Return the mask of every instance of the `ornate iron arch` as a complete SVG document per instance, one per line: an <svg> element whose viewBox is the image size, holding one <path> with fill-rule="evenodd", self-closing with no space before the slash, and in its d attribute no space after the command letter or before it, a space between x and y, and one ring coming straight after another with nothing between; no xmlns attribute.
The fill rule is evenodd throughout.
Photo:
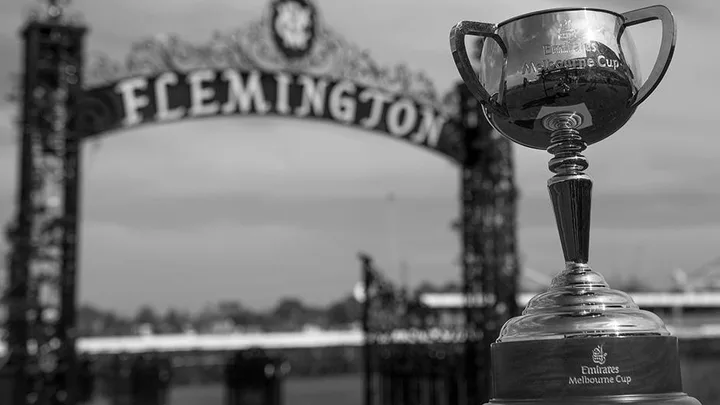
<svg viewBox="0 0 720 405"><path fill-rule="evenodd" d="M271 2L263 17L240 28L228 31L217 31L205 42L193 43L173 34L164 34L142 39L133 44L124 60L115 60L101 53L92 53L84 71L84 93L78 101L79 129L88 137L145 123L224 115L270 115L322 119L380 133L441 154L456 162L461 160L459 144L462 133L458 115L449 109L432 82L423 72L411 70L406 64L383 65L374 60L368 51L352 43L324 23L314 5L308 0L276 0ZM292 21L305 20L305 36L295 27L288 27L284 33L280 21L286 13L295 13ZM288 47L281 39L290 37Z"/></svg>
<svg viewBox="0 0 720 405"><path fill-rule="evenodd" d="M272 0L265 17L238 30L216 34L204 44L192 44L173 36L158 36L137 42L122 62L98 54L89 56L85 49L86 27L55 0L45 0L46 8L32 16L22 30L24 55L22 83L18 189L15 218L6 232L10 248L8 256L9 285L4 297L9 309L6 345L8 360L3 372L12 376L11 397L2 401L15 405L54 403L74 405L77 401L76 315L81 181L80 146L86 140L127 125L127 100L122 98L130 89L154 102L155 108L136 107L141 122L151 122L158 113L170 113L174 107L192 108L192 84L215 81L213 88L220 106L230 103L229 89L222 99L222 87L242 86L245 91L235 95L233 113L255 113L270 105L264 112L297 116L297 109L316 119L330 119L361 127L374 108L379 108L380 123L368 128L436 152L456 162L460 170L460 232L463 280L468 300L465 328L479 341L468 339L466 376L469 387L478 386L478 390L467 393L468 404L481 401L488 393L487 347L504 321L514 312L517 263L514 229L516 195L509 143L493 134L463 83L441 96L427 76L402 65L384 66L372 59L367 51L352 44L324 24L311 0ZM157 107L157 89L187 93ZM287 98L288 112L277 108L286 84L288 96L295 93L295 105ZM329 108L334 88L345 86L335 102L344 106L334 113ZM360 95L367 89L384 89L382 96ZM482 310L472 310L479 292L483 298ZM170 105L170 101L186 101L190 105ZM355 116L348 118L349 105L354 105ZM293 18L283 19L282 13L295 13ZM312 22L303 28L297 21ZM388 115L398 121L388 124ZM358 116L364 105L366 116ZM172 88L175 81L184 85ZM383 101L372 104L373 97Z"/></svg>

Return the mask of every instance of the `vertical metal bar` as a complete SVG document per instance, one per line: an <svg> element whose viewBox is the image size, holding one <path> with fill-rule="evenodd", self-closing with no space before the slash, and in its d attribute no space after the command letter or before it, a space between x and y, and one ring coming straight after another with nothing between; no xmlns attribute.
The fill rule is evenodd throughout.
<svg viewBox="0 0 720 405"><path fill-rule="evenodd" d="M11 261L11 273L9 347L15 357L16 371L13 405L49 401L53 403L74 405L78 399L78 367L75 350L77 235L79 212L80 133L70 128L71 117L79 112L71 109L82 90L81 76L84 27L67 25L60 17L62 13L46 16L42 20L29 22L22 32L25 48L23 110L21 133L18 209Z"/></svg>
<svg viewBox="0 0 720 405"><path fill-rule="evenodd" d="M372 379L373 373L373 363L372 358L373 354L372 345L372 340L370 322L370 314L371 298L369 292L371 281L370 258L362 253L360 256L364 295L364 300L362 304L362 310L363 346L363 358L364 362L363 379L363 405L372 405L373 401L373 383Z"/></svg>
<svg viewBox="0 0 720 405"><path fill-rule="evenodd" d="M32 197L34 164L33 160L32 129L37 118L34 107L33 91L37 84L35 72L38 56L38 36L36 32L28 30L23 33L24 53L22 100L18 177L17 210L14 228L11 232L10 274L8 298L8 365L14 369L12 401L13 405L24 405L30 389L30 382L26 371L28 359L27 344L29 337L29 324L27 315L29 294L29 267L31 254L31 232L33 224L33 208Z"/></svg>
<svg viewBox="0 0 720 405"><path fill-rule="evenodd" d="M461 168L462 254L464 293L466 297L464 311L467 335L465 346L464 374L467 388L467 402L473 404L488 401L492 387L490 346L495 340L502 324L517 312L516 292L517 288L517 256L515 238L515 195L510 145L506 139L496 136L480 108L480 106L462 82L458 87L462 123L464 128L464 157Z"/></svg>
<svg viewBox="0 0 720 405"><path fill-rule="evenodd" d="M469 403L476 403L483 388L476 383L482 379L477 362L479 356L476 338L478 334L484 335L484 322L478 324L474 306L477 297L476 280L483 268L478 266L479 245L476 236L481 230L475 228L478 211L478 202L475 195L476 184L475 169L479 158L476 144L478 136L477 129L477 111L472 111L475 102L463 82L456 86L460 96L460 118L464 129L463 144L464 155L461 164L460 174L461 190L460 202L461 216L461 235L463 291L465 297L464 312L466 336L465 340L463 374L467 389L466 397Z"/></svg>
<svg viewBox="0 0 720 405"><path fill-rule="evenodd" d="M66 132L64 163L65 176L64 183L64 209L61 272L60 286L61 300L60 322L63 335L65 361L67 368L67 373L64 378L68 404L74 405L78 399L78 363L76 345L76 331L78 263L79 245L79 224L81 217L81 184L82 180L81 151L82 132L74 119ZM70 94L71 100L68 104L67 115L75 118L81 113L78 109L78 100L82 95L82 76L85 28L69 28L69 48L66 52L67 62L60 73Z"/></svg>

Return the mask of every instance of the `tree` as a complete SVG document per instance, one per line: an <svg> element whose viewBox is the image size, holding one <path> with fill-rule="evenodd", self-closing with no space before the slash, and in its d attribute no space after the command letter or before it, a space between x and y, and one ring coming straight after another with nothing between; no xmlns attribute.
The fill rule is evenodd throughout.
<svg viewBox="0 0 720 405"><path fill-rule="evenodd" d="M334 326L347 325L357 321L360 319L360 304L351 296L349 296L332 304L326 309L326 317L329 325Z"/></svg>
<svg viewBox="0 0 720 405"><path fill-rule="evenodd" d="M214 324L222 321L224 317L220 312L216 305L206 305L203 309L192 318L192 323L194 328L198 331L206 331L212 328Z"/></svg>
<svg viewBox="0 0 720 405"><path fill-rule="evenodd" d="M462 286L457 282L453 281L450 281L446 283L441 287L440 286L439 292L448 293L455 293L462 292L463 290Z"/></svg>
<svg viewBox="0 0 720 405"><path fill-rule="evenodd" d="M160 318L156 313L154 309L148 305L144 305L139 309L134 318L134 322L137 324L147 324L156 325L160 319Z"/></svg>
<svg viewBox="0 0 720 405"><path fill-rule="evenodd" d="M306 308L304 304L300 299L291 297L281 299L272 312L272 316L285 320L289 320L297 318L302 316L305 312Z"/></svg>
<svg viewBox="0 0 720 405"><path fill-rule="evenodd" d="M243 326L258 323L260 316L253 311L244 307L241 303L234 301L223 301L218 304L218 310L222 313L225 318L231 320L235 326Z"/></svg>
<svg viewBox="0 0 720 405"><path fill-rule="evenodd" d="M105 323L106 314L101 310L89 304L84 304L79 307L77 314L79 335L84 336L93 336L107 327Z"/></svg>
<svg viewBox="0 0 720 405"><path fill-rule="evenodd" d="M629 276L609 277L606 280L610 286L612 288L626 292L630 293L637 292L645 292L652 291L653 288L647 284L641 279L633 274Z"/></svg>
<svg viewBox="0 0 720 405"><path fill-rule="evenodd" d="M622 285L620 289L626 292L648 292L654 289L648 285L642 280L636 276L632 276L627 280L625 281L624 285Z"/></svg>
<svg viewBox="0 0 720 405"><path fill-rule="evenodd" d="M177 310L171 308L166 311L162 318L162 322L164 329L171 333L182 333L185 327L190 321L190 316Z"/></svg>
<svg viewBox="0 0 720 405"><path fill-rule="evenodd" d="M269 315L270 323L285 328L296 328L308 323L313 323L319 325L323 325L327 323L326 314L326 309L315 308L308 306L299 299L291 297L281 299Z"/></svg>
<svg viewBox="0 0 720 405"><path fill-rule="evenodd" d="M437 285L435 285L428 281L424 281L420 283L420 285L416 288L416 292L417 294L430 293L434 293L439 291L439 289Z"/></svg>

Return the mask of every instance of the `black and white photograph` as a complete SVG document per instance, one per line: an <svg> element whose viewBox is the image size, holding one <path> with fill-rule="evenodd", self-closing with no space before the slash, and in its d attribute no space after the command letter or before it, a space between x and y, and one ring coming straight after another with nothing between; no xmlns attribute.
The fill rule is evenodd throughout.
<svg viewBox="0 0 720 405"><path fill-rule="evenodd" d="M0 306L0 405L720 405L720 118L720 85L714 79L720 58L709 46L720 38L720 3L714 0L119 0L3 0L0 4Z"/></svg>

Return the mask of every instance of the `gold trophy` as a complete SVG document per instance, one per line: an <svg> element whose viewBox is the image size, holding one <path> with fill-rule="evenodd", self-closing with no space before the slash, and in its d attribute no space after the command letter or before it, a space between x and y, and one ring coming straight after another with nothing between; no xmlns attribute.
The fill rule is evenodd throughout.
<svg viewBox="0 0 720 405"><path fill-rule="evenodd" d="M665 6L653 6L621 14L600 9L568 8L541 11L516 17L496 25L469 21L460 22L451 31L450 39L453 58L461 76L475 97L481 102L486 116L495 129L516 143L552 153L548 168L556 175L547 181L565 260L565 269L554 278L549 290L533 298L521 316L508 320L492 347L492 403L571 403L700 405L698 401L682 392L677 338L670 335L660 318L639 308L626 293L609 288L603 277L588 266L591 195L592 181L583 171L589 166L582 153L588 146L609 136L621 128L658 85L668 68L675 47L676 29L672 14ZM661 20L662 40L658 58L646 82L639 75L635 46L625 28L652 20ZM484 38L477 74L471 65L465 45L467 35Z"/></svg>

